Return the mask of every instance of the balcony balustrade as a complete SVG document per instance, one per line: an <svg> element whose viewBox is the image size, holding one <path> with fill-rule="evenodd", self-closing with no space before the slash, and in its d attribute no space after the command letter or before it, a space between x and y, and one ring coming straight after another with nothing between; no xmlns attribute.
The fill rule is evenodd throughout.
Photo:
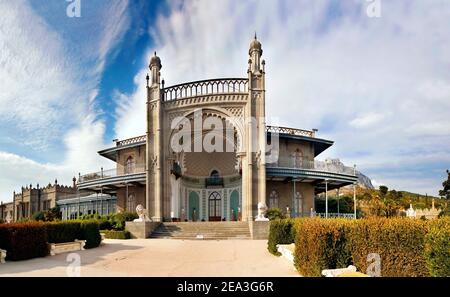
<svg viewBox="0 0 450 297"><path fill-rule="evenodd" d="M266 167L285 168L304 169L335 173L341 174L354 175L354 167L336 167L321 161L315 161L310 159L293 156L279 156L275 162L268 163Z"/></svg>
<svg viewBox="0 0 450 297"><path fill-rule="evenodd" d="M244 78L227 78L223 79L215 79L198 81L180 84L168 87L163 89L162 96L163 101L169 101L193 97L210 95L233 94L244 94L248 93L248 79Z"/></svg>
<svg viewBox="0 0 450 297"><path fill-rule="evenodd" d="M284 127L274 126L266 126L266 131L270 133L277 133L294 135L299 136L304 136L314 138L315 136L315 131L317 131L318 130L313 131L300 129Z"/></svg>
<svg viewBox="0 0 450 297"><path fill-rule="evenodd" d="M145 164L136 164L132 163L127 166L120 166L116 168L112 169L102 170L98 172L91 173L79 176L79 183L83 183L84 182L97 180L114 177L132 175L132 174L143 173L145 172Z"/></svg>

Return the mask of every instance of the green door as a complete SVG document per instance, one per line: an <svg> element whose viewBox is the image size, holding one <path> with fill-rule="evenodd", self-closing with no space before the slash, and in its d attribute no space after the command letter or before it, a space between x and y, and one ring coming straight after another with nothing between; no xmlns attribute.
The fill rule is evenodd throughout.
<svg viewBox="0 0 450 297"><path fill-rule="evenodd" d="M234 190L231 194L230 199L230 220L238 220L238 216L239 200L239 195L238 191Z"/></svg>
<svg viewBox="0 0 450 297"><path fill-rule="evenodd" d="M188 219L190 220L194 220L194 218L197 222L199 219L199 197L197 193L193 191L189 193L189 200ZM194 210L195 212L195 218L194 215Z"/></svg>

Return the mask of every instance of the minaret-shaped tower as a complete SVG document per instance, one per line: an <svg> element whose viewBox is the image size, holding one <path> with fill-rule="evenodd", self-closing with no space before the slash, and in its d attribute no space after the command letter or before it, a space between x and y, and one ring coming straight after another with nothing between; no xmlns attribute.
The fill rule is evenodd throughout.
<svg viewBox="0 0 450 297"><path fill-rule="evenodd" d="M245 112L246 118L246 122L245 126L247 143L246 144L246 171L243 183L243 192L246 197L246 204L243 209L243 215L246 220L253 220L256 215L258 202L266 202L266 185L265 152L266 138L265 115L265 76L264 67L265 63L261 58L263 52L261 44L258 40L255 32L255 36L250 45L248 66L249 96Z"/></svg>
<svg viewBox="0 0 450 297"><path fill-rule="evenodd" d="M154 221L162 221L162 163L163 159L162 150L162 119L163 115L161 97L161 76L160 71L162 67L160 58L155 53L150 60L149 68L151 75L151 80L147 75L147 116L146 149L146 207L150 218Z"/></svg>

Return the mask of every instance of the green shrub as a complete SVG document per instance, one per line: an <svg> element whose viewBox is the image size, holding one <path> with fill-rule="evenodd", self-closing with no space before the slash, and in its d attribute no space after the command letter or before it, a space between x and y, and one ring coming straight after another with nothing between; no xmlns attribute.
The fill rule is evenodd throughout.
<svg viewBox="0 0 450 297"><path fill-rule="evenodd" d="M99 224L99 229L102 230L110 230L112 229L112 225L111 221L110 221L104 217L102 217L102 218L98 220Z"/></svg>
<svg viewBox="0 0 450 297"><path fill-rule="evenodd" d="M278 219L284 219L285 217L285 216L281 210L282 209L276 208L271 208L267 210L265 215L270 221Z"/></svg>
<svg viewBox="0 0 450 297"><path fill-rule="evenodd" d="M94 248L99 246L101 242L101 237L99 229L99 224L97 221L93 220L87 220L81 222L81 237L80 239L86 240L85 248L87 249Z"/></svg>
<svg viewBox="0 0 450 297"><path fill-rule="evenodd" d="M430 222L429 226L428 233L425 238L425 255L428 268L431 276L446 277L450 277L450 218L446 217L441 219Z"/></svg>
<svg viewBox="0 0 450 297"><path fill-rule="evenodd" d="M1 219L0 220L0 224L6 223L5 222L5 220Z"/></svg>
<svg viewBox="0 0 450 297"><path fill-rule="evenodd" d="M303 219L297 219L295 223L295 230L296 234L295 239L294 265L301 274L305 276L321 276L321 271L324 269L344 268L351 264L351 255L347 243L347 234L352 221L341 219L332 219L307 218Z"/></svg>
<svg viewBox="0 0 450 297"><path fill-rule="evenodd" d="M65 222L54 222L46 224L48 239L48 243L56 243L71 242L77 239L81 239L83 236L81 233L81 223L78 221L67 221Z"/></svg>
<svg viewBox="0 0 450 297"><path fill-rule="evenodd" d="M105 238L112 239L130 239L131 237L131 235L129 231L124 231L108 230L104 230Z"/></svg>
<svg viewBox="0 0 450 297"><path fill-rule="evenodd" d="M24 260L39 257L45 257L49 252L47 242L47 235L44 223L32 222L27 223L20 223L4 224L0 225L0 248L7 251L7 255L6 260L16 261L19 260Z"/></svg>
<svg viewBox="0 0 450 297"><path fill-rule="evenodd" d="M284 219L282 220L274 220L270 222L270 228L268 242L268 248L269 252L275 255L279 256L281 254L277 250L276 244L289 244L294 243L295 234L294 221L293 219Z"/></svg>
<svg viewBox="0 0 450 297"><path fill-rule="evenodd" d="M80 216L80 220L94 220L98 221L101 230L112 230L110 229L121 231L125 229L125 221L132 221L139 216L135 213L127 212L118 213L101 216L97 214L88 214Z"/></svg>
<svg viewBox="0 0 450 297"><path fill-rule="evenodd" d="M352 225L349 241L353 262L359 271L366 272L367 268L371 263L367 261L368 254L373 253L379 254L381 258L381 276L385 277L396 276L427 276L429 274L424 255L425 236L427 231L427 221L409 219L407 218L374 218L355 221Z"/></svg>
<svg viewBox="0 0 450 297"><path fill-rule="evenodd" d="M121 231L125 229L125 222L128 221L133 221L133 220L138 218L138 215L135 213L127 212L125 212L121 213L115 213L111 220L111 225L112 229L116 230Z"/></svg>
<svg viewBox="0 0 450 297"><path fill-rule="evenodd" d="M45 217L45 215L44 211L40 211L38 212L37 212L32 215L32 219L35 221L44 221Z"/></svg>

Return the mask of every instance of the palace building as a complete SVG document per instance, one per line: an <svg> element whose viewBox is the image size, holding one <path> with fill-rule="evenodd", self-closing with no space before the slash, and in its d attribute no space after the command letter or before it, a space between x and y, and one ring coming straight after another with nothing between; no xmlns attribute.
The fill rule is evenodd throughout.
<svg viewBox="0 0 450 297"><path fill-rule="evenodd" d="M319 193L353 184L358 180L353 167L336 173L316 164L315 158L332 145L334 141L318 138L317 131L266 125L265 62L262 58L263 50L256 36L249 46L249 57L246 77L210 79L167 86L161 76L162 64L156 53L151 58L147 77L146 120L146 135L123 140L115 140L115 146L99 151L100 155L115 162L115 168L107 169L94 173L80 175L77 183L78 191L113 196L118 211L134 211L138 204L144 205L152 221L250 221L256 219L258 203L264 203L269 208L279 208L293 217L314 215L314 197Z"/></svg>

